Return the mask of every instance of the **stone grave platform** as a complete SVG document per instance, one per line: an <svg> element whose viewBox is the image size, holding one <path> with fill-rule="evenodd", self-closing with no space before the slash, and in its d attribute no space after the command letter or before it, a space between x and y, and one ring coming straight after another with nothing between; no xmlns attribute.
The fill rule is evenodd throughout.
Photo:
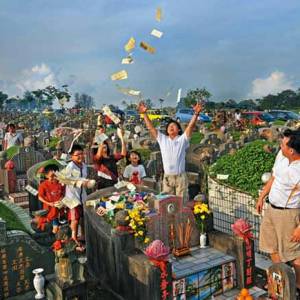
<svg viewBox="0 0 300 300"><path fill-rule="evenodd" d="M237 284L236 281L236 265L234 256L227 255L213 248L209 247L202 249L197 247L192 249L191 254L187 256L178 259L172 258L171 260L172 264L173 286L173 295L174 299L208 299L212 295L220 295L235 288Z"/></svg>

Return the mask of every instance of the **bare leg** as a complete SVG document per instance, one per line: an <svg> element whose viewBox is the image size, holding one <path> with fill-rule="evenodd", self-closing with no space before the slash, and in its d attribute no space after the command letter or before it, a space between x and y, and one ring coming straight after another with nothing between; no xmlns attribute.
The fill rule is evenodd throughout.
<svg viewBox="0 0 300 300"><path fill-rule="evenodd" d="M78 220L72 220L70 225L72 233L72 239L77 240L78 226Z"/></svg>

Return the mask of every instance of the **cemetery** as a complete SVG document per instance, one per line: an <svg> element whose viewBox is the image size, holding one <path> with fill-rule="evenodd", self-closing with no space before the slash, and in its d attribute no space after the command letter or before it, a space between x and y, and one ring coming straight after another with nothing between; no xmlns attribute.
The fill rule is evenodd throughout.
<svg viewBox="0 0 300 300"><path fill-rule="evenodd" d="M265 1L164 1L158 4L151 1L14 1L2 0L0 14L2 43L0 63L0 300L300 300L300 103L299 72L294 61L298 59L299 22L297 1L269 3Z"/></svg>
<svg viewBox="0 0 300 300"><path fill-rule="evenodd" d="M195 132L203 132L200 143L192 144L187 154L187 173L189 182L188 199L161 193L161 180L163 173L161 152L142 124L138 127L139 136L134 136L125 120L123 130L128 131L127 148L141 151L147 175L141 185L121 180L114 186L98 190L94 187L88 190L88 197L84 205L86 248L84 252L76 251L78 245L67 242L68 225L61 225L61 237L51 234L51 227L47 223L44 229L38 228L33 221L44 214L38 195L38 186L42 179L42 168L55 163L61 171L68 163L68 152L74 140L86 146L84 151L88 169L88 178L97 180L97 173L94 169L90 142L95 133L97 118L83 120L72 127L57 127L48 134L39 133L36 139L33 133L28 132L27 144L20 148L0 152L2 205L16 217L15 223L3 214L1 222L1 266L2 282L1 297L5 299L26 299L26 295L34 295L34 277L43 276L44 284L42 295L45 299L89 299L90 278L96 279L99 285L117 299L221 299L237 299L240 293L245 293L245 299L265 299L273 293L280 299L295 299L295 276L291 268L284 264L273 266L267 254L259 251L258 242L261 217L255 210L255 200L263 183L261 177L271 171L275 158L277 145L272 136L263 136L267 131L276 132L282 128L266 128L259 131L251 129L241 132L240 137L234 140L229 130L224 136L215 131L198 127ZM273 285L283 284L283 278L287 278L280 293L262 288L272 274L279 274L280 282L275 280ZM233 224L248 228L249 238L235 229ZM114 151L120 149L119 137L111 140ZM124 161L118 164L120 174L124 168ZM48 146L55 137L56 145ZM113 137L116 129L112 129Z"/></svg>

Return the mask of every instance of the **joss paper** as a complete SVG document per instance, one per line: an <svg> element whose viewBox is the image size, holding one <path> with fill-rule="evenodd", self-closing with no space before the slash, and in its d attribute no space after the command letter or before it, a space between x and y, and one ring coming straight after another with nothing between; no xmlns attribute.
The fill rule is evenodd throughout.
<svg viewBox="0 0 300 300"><path fill-rule="evenodd" d="M112 112L108 106L104 106L102 109L105 115L106 115L116 124L120 123L121 120Z"/></svg>
<svg viewBox="0 0 300 300"><path fill-rule="evenodd" d="M163 34L164 33L158 30L154 29L153 29L151 33L151 35L152 35L158 38L161 38Z"/></svg>
<svg viewBox="0 0 300 300"><path fill-rule="evenodd" d="M128 78L128 74L127 74L126 70L122 70L122 71L117 72L111 75L111 80L123 80Z"/></svg>
<svg viewBox="0 0 300 300"><path fill-rule="evenodd" d="M132 36L128 41L124 47L125 51L129 52L133 49L135 48L135 40Z"/></svg>
<svg viewBox="0 0 300 300"><path fill-rule="evenodd" d="M156 50L155 48L151 46L147 43L145 42L141 42L140 45L140 47L147 51L148 52L152 54L154 54Z"/></svg>
<svg viewBox="0 0 300 300"><path fill-rule="evenodd" d="M131 56L127 56L127 57L122 59L121 63L124 64L132 64L133 62L133 58Z"/></svg>
<svg viewBox="0 0 300 300"><path fill-rule="evenodd" d="M162 10L159 6L156 10L156 19L159 23L162 19Z"/></svg>

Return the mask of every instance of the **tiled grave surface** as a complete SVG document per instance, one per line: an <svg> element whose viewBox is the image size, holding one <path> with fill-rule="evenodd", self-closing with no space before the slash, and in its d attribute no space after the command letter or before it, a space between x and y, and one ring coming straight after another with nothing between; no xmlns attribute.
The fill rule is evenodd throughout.
<svg viewBox="0 0 300 300"><path fill-rule="evenodd" d="M175 279L173 282L173 299L186 299L199 300L210 299L210 295L219 295L234 288L236 284L235 260L234 257L227 255L213 248L209 247L204 249L194 249L189 256L177 259L172 259L172 265L173 275Z"/></svg>

